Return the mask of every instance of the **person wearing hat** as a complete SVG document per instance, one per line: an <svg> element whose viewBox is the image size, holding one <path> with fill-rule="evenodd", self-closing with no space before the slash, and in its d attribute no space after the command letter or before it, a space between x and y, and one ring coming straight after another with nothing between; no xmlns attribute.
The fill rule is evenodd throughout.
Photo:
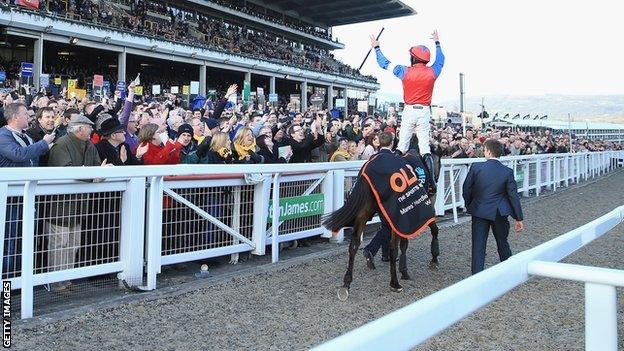
<svg viewBox="0 0 624 351"><path fill-rule="evenodd" d="M176 143L181 146L180 157L180 163L189 163L190 157L196 154L197 150L197 146L193 141L192 143L194 132L193 127L187 123L183 123L178 129L178 135Z"/></svg>
<svg viewBox="0 0 624 351"><path fill-rule="evenodd" d="M89 141L93 129L94 123L85 116L81 114L73 114L68 125L67 134L59 138L54 146L50 151L50 155L48 161L48 166L54 167L79 166L97 166L106 164L106 160L102 162L94 145Z"/></svg>
<svg viewBox="0 0 624 351"><path fill-rule="evenodd" d="M139 160L147 151L147 146L142 146L137 148L137 156L133 155L130 148L125 139L125 127L115 118L111 118L102 122L102 123L98 132L102 138L95 146L101 159L106 159L110 163L116 166L131 165L139 165L143 163Z"/></svg>
<svg viewBox="0 0 624 351"><path fill-rule="evenodd" d="M436 29L430 37L435 41L436 51L436 59L432 66L426 66L430 59L430 51L425 45L414 46L409 50L411 62L411 66L396 65L393 69L394 75L402 80L403 86L405 107L403 112L397 149L403 153L407 153L413 132L416 132L419 143L419 149L424 162L429 169L433 171L433 161L429 144L430 136L431 104L433 89L436 80L439 76L444 65L445 58L442 52L437 31ZM371 35L371 46L375 49L378 65L384 69L388 69L391 63L381 52L379 41Z"/></svg>
<svg viewBox="0 0 624 351"><path fill-rule="evenodd" d="M76 254L82 244L82 238L83 218L89 209L88 203L88 195L83 194L53 196L45 208L43 217L47 218L44 222L44 234L48 240L48 263L49 271L61 270L74 268ZM97 149L90 141L90 137L93 130L94 123L82 114L73 114L67 127L67 134L59 138L51 149L47 166L56 167L104 166L108 164L106 159L101 161ZM62 294L69 293L73 286L71 282L66 281L51 284L51 289ZM93 181L101 181L99 178Z"/></svg>

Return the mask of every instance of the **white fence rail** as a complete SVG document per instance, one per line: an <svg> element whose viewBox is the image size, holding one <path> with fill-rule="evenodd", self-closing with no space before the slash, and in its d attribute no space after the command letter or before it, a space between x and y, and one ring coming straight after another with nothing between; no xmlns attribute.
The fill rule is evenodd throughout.
<svg viewBox="0 0 624 351"><path fill-rule="evenodd" d="M611 152L568 154L544 154L538 155L505 157L501 158L502 163L514 170L515 177L518 184L518 189L524 196L528 196L532 192L538 196L545 188L554 191L558 188L602 175L618 167L622 167L622 151ZM464 203L462 195L462 184L466 177L471 164L484 161L482 159L443 159L438 182L438 189L435 206L436 215L444 215L445 211L452 210L455 222L457 222L458 210L464 207Z"/></svg>
<svg viewBox="0 0 624 351"><path fill-rule="evenodd" d="M201 165L57 168L4 168L0 174L0 224L0 252L4 253L0 266L3 279L11 280L13 289L21 289L21 317L26 318L33 316L33 290L36 286L113 273L129 284L155 290L157 275L165 265L227 255L235 262L242 251L264 256L267 245L271 244L273 263L279 260L279 243L317 235L330 238L332 234L320 227L320 217L341 207L363 161L353 162L274 165ZM519 190L528 195L530 190L537 195L545 188L552 189L605 173L622 164L624 152L603 152L592 154L561 154L502 158L504 162L514 169L522 185ZM461 185L470 164L479 161L471 159L455 160L444 159L442 163L436 212L440 214L452 209L455 219L462 205ZM323 208L309 216L295 215L306 206L293 206L286 203L290 200L303 198L322 199ZM104 177L106 182L94 183L89 180ZM289 216L288 206L294 208L295 216ZM342 231L333 240L342 241ZM277 218L276 225L268 218Z"/></svg>
<svg viewBox="0 0 624 351"><path fill-rule="evenodd" d="M586 350L595 351L616 351L618 346L617 327L617 308L615 287L624 287L624 270L617 270L556 263L613 228L624 221L624 205L601 217L576 229L538 246L515 255L503 262L376 320L313 349L317 351L332 350L349 351L382 350L408 350L418 345L525 282L533 275L584 282L586 287L585 316Z"/></svg>

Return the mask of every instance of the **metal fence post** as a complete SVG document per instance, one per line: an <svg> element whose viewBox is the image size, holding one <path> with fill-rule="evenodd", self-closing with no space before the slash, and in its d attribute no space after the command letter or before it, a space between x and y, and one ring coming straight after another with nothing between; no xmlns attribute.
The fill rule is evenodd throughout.
<svg viewBox="0 0 624 351"><path fill-rule="evenodd" d="M143 256L145 225L144 219L145 199L145 186L146 182L145 178L131 178L128 182L127 187L122 196L121 214L120 253L120 260L123 264L124 270L118 274L118 278L125 281L132 286L143 285Z"/></svg>
<svg viewBox="0 0 624 351"><path fill-rule="evenodd" d="M536 163L536 196L539 196L540 194L541 187L542 183L541 178L541 161L539 158Z"/></svg>
<svg viewBox="0 0 624 351"><path fill-rule="evenodd" d="M240 233L241 221L241 186L235 186L232 192L233 200L232 215L232 219L231 228L235 231ZM230 264L237 264L239 260L239 253L232 253L230 256ZM233 236L233 244L236 245L240 243L240 240Z"/></svg>
<svg viewBox="0 0 624 351"><path fill-rule="evenodd" d="M335 170L333 172L334 180L333 184L334 188L334 192L333 205L334 210L341 208L344 204L345 182L345 170ZM341 229L338 233L333 236L331 240L338 243L342 242L344 239L344 229Z"/></svg>
<svg viewBox="0 0 624 351"><path fill-rule="evenodd" d="M586 334L585 347L587 351L616 351L618 347L617 328L617 311L616 290L614 286L591 283L585 283L585 336Z"/></svg>
<svg viewBox="0 0 624 351"><path fill-rule="evenodd" d="M254 215L253 219L252 240L254 242L255 248L252 252L252 254L259 255L264 255L266 251L266 231L268 215L268 205L265 200L270 198L271 177L267 176L263 181L254 186L254 202L253 207Z"/></svg>
<svg viewBox="0 0 624 351"><path fill-rule="evenodd" d="M22 264L21 281L21 319L33 317L33 288L34 254L35 209L35 192L38 181L27 181L24 187L22 222L22 255L21 260Z"/></svg>
<svg viewBox="0 0 624 351"><path fill-rule="evenodd" d="M453 166L451 163L449 172L450 174L450 190L451 194L452 208L454 220L455 223L458 223L458 214L456 197L455 186L455 185L454 164Z"/></svg>
<svg viewBox="0 0 624 351"><path fill-rule="evenodd" d="M575 157L575 166L576 164L575 173L576 183L579 183L581 180L581 161L579 157Z"/></svg>
<svg viewBox="0 0 624 351"><path fill-rule="evenodd" d="M603 159L602 154L600 154L596 156L597 160L597 175L600 176L603 174Z"/></svg>
<svg viewBox="0 0 624 351"><path fill-rule="evenodd" d="M161 267L162 226L163 210L163 176L150 177L150 184L148 201L147 226L147 289L152 290L156 288L156 279Z"/></svg>
<svg viewBox="0 0 624 351"><path fill-rule="evenodd" d="M576 157L576 161L578 166L576 172L576 182L579 183L581 182L581 159L577 154Z"/></svg>
<svg viewBox="0 0 624 351"><path fill-rule="evenodd" d="M1 276L3 271L4 253L4 245L5 233L6 225L3 223L6 223L6 218L8 198L8 183L3 181L0 185L0 223L2 223L0 226L0 274Z"/></svg>
<svg viewBox="0 0 624 351"><path fill-rule="evenodd" d="M335 210L334 203L336 195L335 189L336 183L335 185L334 171L327 171L323 180L321 187L321 191L324 196L324 215L327 215L331 213ZM320 237L327 238L332 238L332 231L323 228L323 233ZM338 196L344 197L344 192ZM343 182L344 185L344 179Z"/></svg>
<svg viewBox="0 0 624 351"><path fill-rule="evenodd" d="M439 176L437 182L437 190L435 202L435 216L443 216L445 213L444 207L445 197L445 174L447 169L445 165L442 165L440 169Z"/></svg>
<svg viewBox="0 0 624 351"><path fill-rule="evenodd" d="M569 186L570 176L570 156L566 156L565 159L565 165L564 169L565 175L565 187L567 187Z"/></svg>
<svg viewBox="0 0 624 351"><path fill-rule="evenodd" d="M554 190L554 186L553 173L552 171L554 167L554 160L557 158L555 157L551 158L550 157L546 163L546 175L547 183L544 185L548 188L549 187L553 190Z"/></svg>
<svg viewBox="0 0 624 351"><path fill-rule="evenodd" d="M280 220L279 196L280 174L276 173L273 178L272 201L272 241L272 263L275 263L279 261L279 240L278 240Z"/></svg>
<svg viewBox="0 0 624 351"><path fill-rule="evenodd" d="M524 176L523 179L523 187L524 191L523 192L523 197L529 197L530 173L529 174L530 166L530 160L529 162L528 160L524 162L523 167Z"/></svg>
<svg viewBox="0 0 624 351"><path fill-rule="evenodd" d="M458 193L459 197L458 202L462 203L465 210L466 204L464 203L463 194L463 185L467 177L469 170L471 166L467 165L466 166L461 168L460 171L458 182L459 184L458 189Z"/></svg>

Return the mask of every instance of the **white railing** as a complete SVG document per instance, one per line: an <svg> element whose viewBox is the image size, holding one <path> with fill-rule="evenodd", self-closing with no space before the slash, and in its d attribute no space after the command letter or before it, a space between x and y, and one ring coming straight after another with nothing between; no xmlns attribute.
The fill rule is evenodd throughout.
<svg viewBox="0 0 624 351"><path fill-rule="evenodd" d="M264 256L267 245L272 245L272 261L279 261L279 243L318 235L338 241L344 240L342 231L334 236L320 226L320 217L341 207L364 161L353 162L273 165L203 165L55 168L4 168L0 174L0 224L0 252L5 253L0 265L3 279L11 280L13 289L21 289L21 317L26 318L33 316L33 289L38 286L99 275L114 273L128 284L145 289L155 289L157 276L164 265L228 255L236 262L241 251ZM538 194L545 187L558 187L607 172L617 166L624 157L624 152L605 152L593 154L564 154L503 158L503 162L534 177L525 176L519 190L526 193L530 190ZM462 175L475 160L445 160L438 185L440 196L435 210L452 210L456 217L458 208L463 206L461 195ZM312 198L323 203L322 211L308 216L279 216L281 201ZM72 220L74 242L59 248L52 224L63 224L65 220ZM96 178L106 178L101 184L84 181ZM81 208L76 216L67 208ZM279 218L275 226L269 218ZM453 174L453 181L443 182Z"/></svg>
<svg viewBox="0 0 624 351"><path fill-rule="evenodd" d="M585 299L585 340L586 350L595 351L614 351L618 348L616 287L624 287L624 270L618 270L556 263L564 258L615 227L624 221L624 205L601 217L576 229L538 246L515 255L503 262L367 324L313 349L317 351L332 350L349 351L382 350L408 350L420 344L525 282L533 275L584 282L586 294Z"/></svg>
<svg viewBox="0 0 624 351"><path fill-rule="evenodd" d="M500 162L513 169L518 185L518 191L527 197L532 191L537 197L545 188L554 191L559 187L566 186L604 174L618 167L622 167L622 159L624 151L610 151L612 152L557 154L546 154L523 156L502 157ZM458 211L465 206L462 195L462 186L471 164L485 160L483 159L443 159L438 180L438 191L436 195L435 209L438 216L444 215L446 211L451 210L455 221L458 222Z"/></svg>

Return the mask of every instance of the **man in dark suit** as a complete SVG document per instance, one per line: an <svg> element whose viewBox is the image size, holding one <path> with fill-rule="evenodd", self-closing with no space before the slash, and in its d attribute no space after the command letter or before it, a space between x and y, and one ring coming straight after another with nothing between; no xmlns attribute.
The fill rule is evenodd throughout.
<svg viewBox="0 0 624 351"><path fill-rule="evenodd" d="M472 214L472 275L484 270L485 252L488 234L491 226L497 244L500 260L504 261L512 255L507 238L509 233L510 226L507 216L511 215L516 221L514 229L518 232L523 231L523 215L513 171L501 163L497 158L503 154L503 146L498 140L490 139L484 142L486 162L476 163L472 165L463 186L463 195L468 213Z"/></svg>

